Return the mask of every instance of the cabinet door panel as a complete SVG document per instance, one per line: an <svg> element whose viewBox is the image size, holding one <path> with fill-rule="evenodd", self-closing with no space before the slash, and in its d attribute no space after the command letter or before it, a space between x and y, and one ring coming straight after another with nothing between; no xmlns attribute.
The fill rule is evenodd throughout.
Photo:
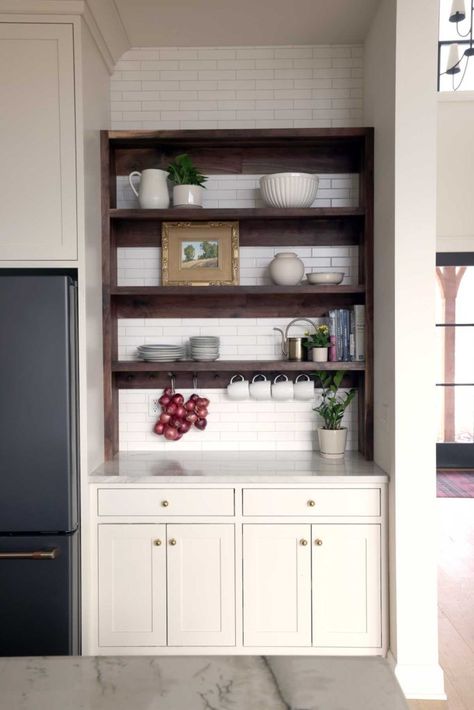
<svg viewBox="0 0 474 710"><path fill-rule="evenodd" d="M244 574L244 646L311 646L311 545L309 525L266 525L244 525L243 540Z"/></svg>
<svg viewBox="0 0 474 710"><path fill-rule="evenodd" d="M235 644L235 577L234 526L213 524L169 524L167 528L168 548L168 644L174 646L208 646L215 645L230 646Z"/></svg>
<svg viewBox="0 0 474 710"><path fill-rule="evenodd" d="M164 525L118 524L120 525L99 525L99 646L158 646L166 644L166 543Z"/></svg>
<svg viewBox="0 0 474 710"><path fill-rule="evenodd" d="M367 524L327 525L312 525L313 571L313 645L320 647L377 647L381 645L381 631L380 526Z"/></svg>
<svg viewBox="0 0 474 710"><path fill-rule="evenodd" d="M0 138L2 161L0 173L0 225L0 260L73 260L77 258L75 110L74 95L73 32L72 24L0 23Z"/></svg>

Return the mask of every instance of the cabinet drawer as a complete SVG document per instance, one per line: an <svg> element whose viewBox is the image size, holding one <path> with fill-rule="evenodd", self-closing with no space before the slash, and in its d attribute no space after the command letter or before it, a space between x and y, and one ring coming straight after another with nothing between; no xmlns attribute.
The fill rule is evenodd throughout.
<svg viewBox="0 0 474 710"><path fill-rule="evenodd" d="M98 489L98 516L154 516L167 517L188 515L199 516L220 515L225 516L234 514L234 491L229 489L110 489Z"/></svg>
<svg viewBox="0 0 474 710"><path fill-rule="evenodd" d="M323 516L379 516L381 512L380 489L313 489L244 489L243 494L243 514L247 516L297 516L301 515L314 517Z"/></svg>

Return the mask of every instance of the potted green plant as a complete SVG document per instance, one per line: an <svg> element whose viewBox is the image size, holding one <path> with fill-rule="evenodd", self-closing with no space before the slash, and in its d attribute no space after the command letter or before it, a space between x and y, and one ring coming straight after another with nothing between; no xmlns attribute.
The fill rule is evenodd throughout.
<svg viewBox="0 0 474 710"><path fill-rule="evenodd" d="M323 324L316 326L314 333L308 334L305 345L309 352L311 350L312 360L316 362L324 362L328 360L329 334L329 329L327 325Z"/></svg>
<svg viewBox="0 0 474 710"><path fill-rule="evenodd" d="M173 205L176 207L202 207L203 197L205 187L203 184L207 179L194 165L189 155L185 154L179 154L175 159L167 168L170 181L174 183L173 192Z"/></svg>
<svg viewBox="0 0 474 710"><path fill-rule="evenodd" d="M314 375L320 383L322 388L321 401L319 405L313 409L323 418L324 427L318 427L318 436L321 456L325 458L339 459L344 457L347 435L347 428L341 426L344 413L355 396L356 390L352 388L344 393L338 393L343 379L344 371L340 370L333 373L328 371L318 372Z"/></svg>

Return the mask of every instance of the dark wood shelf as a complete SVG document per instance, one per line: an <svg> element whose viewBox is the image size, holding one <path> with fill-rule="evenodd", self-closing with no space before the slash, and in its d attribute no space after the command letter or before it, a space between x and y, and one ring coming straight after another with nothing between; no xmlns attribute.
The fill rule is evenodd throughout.
<svg viewBox="0 0 474 710"><path fill-rule="evenodd" d="M315 286L303 284L296 286L260 285L198 286L135 286L113 287L109 293L114 296L213 296L252 295L256 296L279 295L283 296L303 294L326 295L336 296L340 295L365 294L365 286L339 285Z"/></svg>
<svg viewBox="0 0 474 710"><path fill-rule="evenodd" d="M365 209L358 207L351 208L339 207L309 208L296 208L288 209L268 207L264 208L180 208L158 209L110 209L110 216L111 220L166 221L211 221L232 220L239 221L260 219L271 220L288 220L304 218L321 219L347 218L354 217L359 218L365 216Z"/></svg>
<svg viewBox="0 0 474 710"><path fill-rule="evenodd" d="M191 360L166 362L124 361L114 361L111 368L115 372L206 372L210 370L224 372L277 372L281 371L292 372L302 372L324 370L365 371L365 362L324 362L320 363L305 361L299 362L284 360L255 361L245 360L219 360L212 362L203 362Z"/></svg>
<svg viewBox="0 0 474 710"><path fill-rule="evenodd" d="M170 383L169 372L176 374L176 387L191 388L196 375L199 388L225 388L232 374L240 371L250 378L252 373L265 372L269 377L283 372L293 379L299 373L311 373L321 370L339 370L344 372L343 385L358 387L358 449L370 460L373 455L373 128L349 128L140 131L103 131L101 137L102 166L104 375L105 455L108 460L118 449L119 389L160 389ZM123 247L160 247L162 226L164 221L180 222L235 221L239 223L239 243L241 247L263 247L283 248L357 245L359 253L358 286L232 286L210 287L168 286L117 286L117 249ZM315 317L326 316L330 308L350 308L356 304L365 304L365 362L292 362L284 360L237 360L161 362L119 361L117 319L122 318L286 318L290 320L304 313ZM319 174L359 174L360 204L356 207L314 207L306 209L250 208L171 208L163 210L117 209L117 177L150 168L165 169L180 153L187 153L203 173L210 175L259 175L282 172L305 172Z"/></svg>

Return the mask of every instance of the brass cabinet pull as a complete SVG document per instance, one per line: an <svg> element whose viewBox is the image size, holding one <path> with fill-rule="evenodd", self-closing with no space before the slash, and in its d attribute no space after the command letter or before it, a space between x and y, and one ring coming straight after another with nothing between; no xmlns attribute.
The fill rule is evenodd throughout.
<svg viewBox="0 0 474 710"><path fill-rule="evenodd" d="M304 539L300 539L300 545L305 546L309 543L308 542L307 540L303 538Z"/></svg>
<svg viewBox="0 0 474 710"><path fill-rule="evenodd" d="M310 507L314 507L316 504L314 500L311 499L307 501L307 505Z"/></svg>
<svg viewBox="0 0 474 710"><path fill-rule="evenodd" d="M154 541L154 545L157 546L161 546L162 542L161 539L155 539Z"/></svg>
<svg viewBox="0 0 474 710"><path fill-rule="evenodd" d="M169 505L169 504L168 500L163 500L161 503L162 507L168 507Z"/></svg>
<svg viewBox="0 0 474 710"><path fill-rule="evenodd" d="M315 544L315 545L320 546L324 543L323 542L321 539L318 538L314 540Z"/></svg>
<svg viewBox="0 0 474 710"><path fill-rule="evenodd" d="M54 548L51 550L42 550L27 552L0 552L0 560L14 559L35 560L54 560L58 557L59 553L59 548Z"/></svg>
<svg viewBox="0 0 474 710"><path fill-rule="evenodd" d="M172 546L175 546L177 543L176 539L172 538L169 540L169 544Z"/></svg>

